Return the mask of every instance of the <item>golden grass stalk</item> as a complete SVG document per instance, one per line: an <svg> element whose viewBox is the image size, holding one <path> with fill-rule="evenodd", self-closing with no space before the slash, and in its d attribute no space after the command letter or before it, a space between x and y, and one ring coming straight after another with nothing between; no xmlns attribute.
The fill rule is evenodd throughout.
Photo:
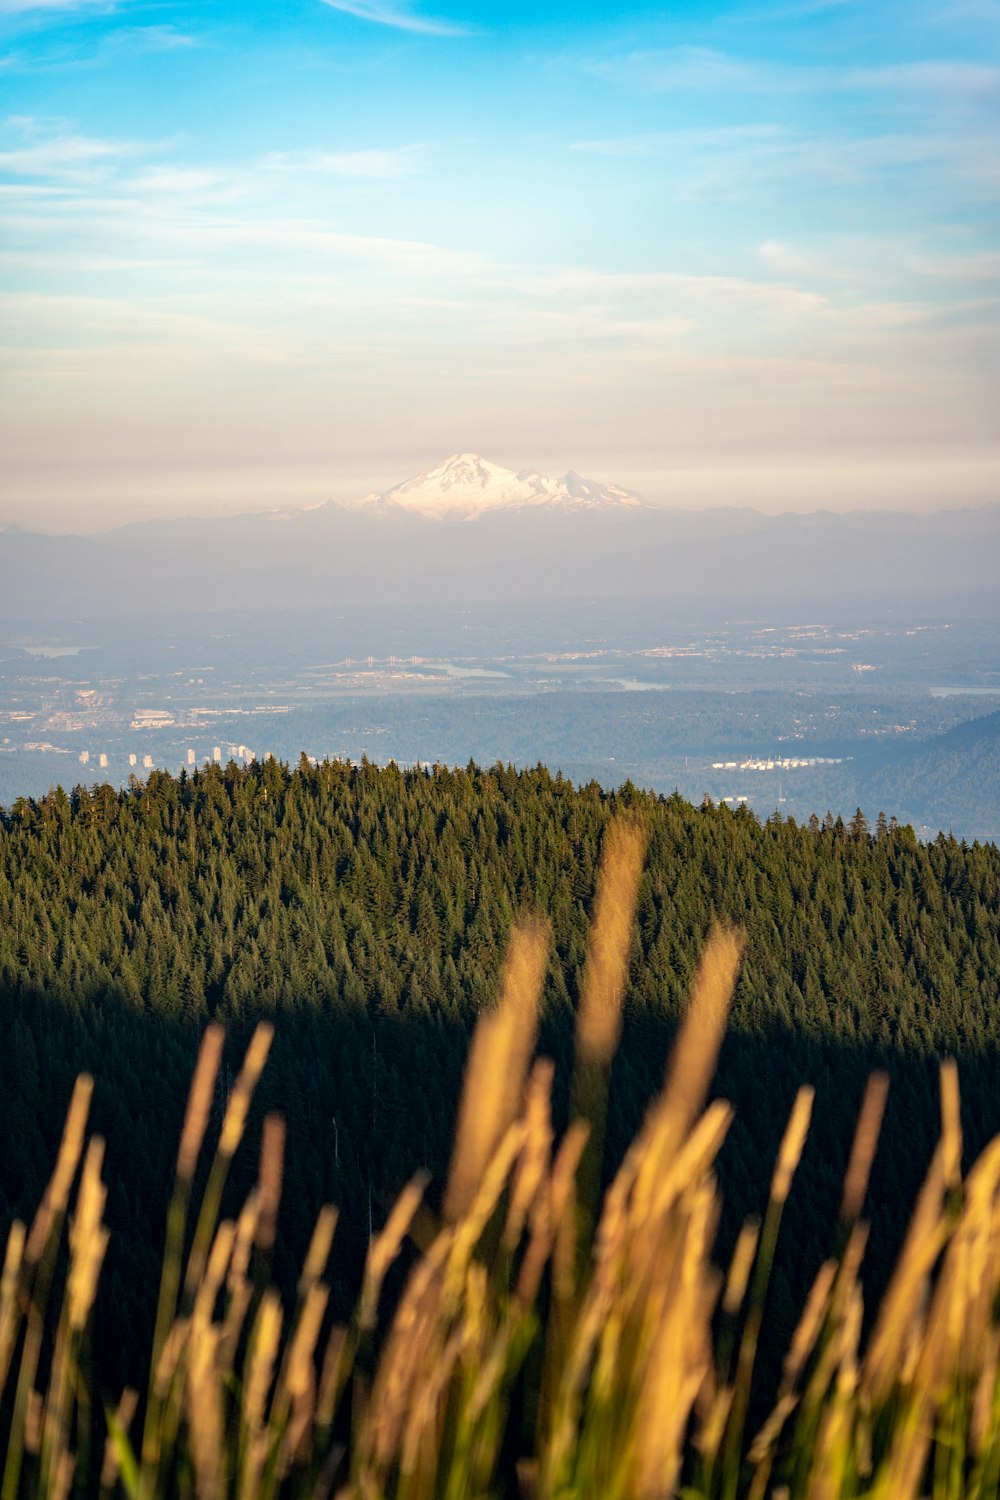
<svg viewBox="0 0 1000 1500"><path fill-rule="evenodd" d="M70 1328L77 1334L83 1331L94 1303L100 1271L110 1236L102 1223L107 1191L100 1179L104 1156L104 1141L96 1136L88 1143L76 1208L70 1233L71 1265L66 1293Z"/></svg>
<svg viewBox="0 0 1000 1500"><path fill-rule="evenodd" d="M877 1071L869 1078L863 1098L846 1175L840 1213L843 1221L854 1222L859 1216L863 1206L880 1133L889 1089L888 1075Z"/></svg>
<svg viewBox="0 0 1000 1500"><path fill-rule="evenodd" d="M962 1132L961 1126L959 1088L957 1068L953 1060L949 1059L942 1062L940 1071L943 1157L942 1166L946 1190L950 1192L957 1191L961 1185Z"/></svg>
<svg viewBox="0 0 1000 1500"><path fill-rule="evenodd" d="M757 1257L750 1286L749 1300L737 1357L732 1399L727 1419L727 1431L722 1450L722 1493L729 1500L738 1493L745 1424L768 1289L783 1211L793 1177L799 1163L810 1123L814 1090L804 1085L798 1092L780 1145L772 1178L770 1195L762 1226Z"/></svg>
<svg viewBox="0 0 1000 1500"><path fill-rule="evenodd" d="M728 1270L722 1302L723 1310L731 1316L735 1316L743 1305L759 1242L761 1224L756 1220L750 1220L742 1225Z"/></svg>
<svg viewBox="0 0 1000 1500"><path fill-rule="evenodd" d="M209 1120L212 1100L224 1045L224 1032L221 1026L214 1023L205 1029L189 1095L177 1158L177 1177L189 1183L193 1176Z"/></svg>
<svg viewBox="0 0 1000 1500"><path fill-rule="evenodd" d="M671 1146L685 1135L703 1106L715 1069L726 1026L744 946L744 938L730 927L716 926L710 931L696 972L688 1005L670 1060L664 1097L664 1138Z"/></svg>
<svg viewBox="0 0 1000 1500"><path fill-rule="evenodd" d="M523 918L517 925L511 938L498 1004L493 1011L480 1018L473 1038L462 1095L444 1206L445 1218L454 1223L468 1211L493 1151L519 1110L523 1087L536 1036L538 1010L551 939L548 925L539 918Z"/></svg>
<svg viewBox="0 0 1000 1500"><path fill-rule="evenodd" d="M128 1431L138 1405L138 1393L130 1388L126 1388L114 1410L107 1413L108 1430L105 1442L100 1479L100 1500L109 1500L120 1479L128 1494L134 1494L138 1484L138 1476L131 1453L131 1446L128 1440ZM123 1474L123 1464L127 1471Z"/></svg>
<svg viewBox="0 0 1000 1500"><path fill-rule="evenodd" d="M551 1116L551 1089L555 1068L550 1059L539 1059L535 1064L529 1079L524 1105L525 1139L512 1181L510 1201L502 1241L504 1249L509 1253L519 1244L529 1213L541 1189L550 1164L553 1135Z"/></svg>
<svg viewBox="0 0 1000 1500"><path fill-rule="evenodd" d="M890 1285L881 1303L874 1330L866 1351L863 1370L863 1384L873 1403L883 1402L908 1364L905 1356L911 1333L922 1325L921 1307L925 1296L926 1280L946 1240L946 1227L942 1219L942 1205L944 1186L943 1151L940 1145L935 1153L918 1199Z"/></svg>
<svg viewBox="0 0 1000 1500"><path fill-rule="evenodd" d="M275 1430L282 1433L275 1479L283 1478L292 1462L299 1457L314 1413L316 1386L314 1356L329 1298L329 1289L321 1283L315 1283L308 1291L297 1322L279 1382L272 1422Z"/></svg>
<svg viewBox="0 0 1000 1500"><path fill-rule="evenodd" d="M101 1178L105 1142L93 1137L87 1148L69 1236L70 1263L53 1353L41 1433L40 1462L41 1483L44 1491L57 1491L76 1468L69 1447L74 1387L79 1378L78 1361L80 1340L96 1296L97 1284L109 1237L102 1221L106 1194Z"/></svg>
<svg viewBox="0 0 1000 1500"><path fill-rule="evenodd" d="M650 1305L662 1308L634 1420L636 1439L635 1493L638 1500L656 1500L673 1492L681 1469L687 1425L693 1404L710 1368L711 1350L710 1323L717 1287L709 1273L707 1253L714 1224L714 1192L704 1179L691 1189L682 1243Z"/></svg>
<svg viewBox="0 0 1000 1500"><path fill-rule="evenodd" d="M566 1218L574 1180L587 1140L587 1127L578 1121L571 1124L560 1146L547 1181L543 1180L530 1216L530 1236L517 1281L517 1295L523 1307L530 1307L537 1297L543 1274L555 1246L560 1226Z"/></svg>
<svg viewBox="0 0 1000 1500"><path fill-rule="evenodd" d="M266 1409L279 1353L283 1317L280 1300L276 1292L269 1287L262 1297L250 1339L244 1375L240 1418L238 1500L255 1500L260 1488L262 1474L267 1455Z"/></svg>
<svg viewBox="0 0 1000 1500"><path fill-rule="evenodd" d="M648 828L636 819L621 816L611 823L605 833L595 906L577 1020L576 1043L579 1059L586 1064L608 1066L617 1048L621 1031L621 1010L630 948L633 940L635 909L648 839Z"/></svg>
<svg viewBox="0 0 1000 1500"><path fill-rule="evenodd" d="M3 1395L22 1315L20 1292L27 1232L24 1223L15 1219L10 1229L4 1257L3 1269L0 1275L0 1396Z"/></svg>
<svg viewBox="0 0 1000 1500"><path fill-rule="evenodd" d="M690 1411L710 1372L708 1322L720 1287L707 1261L717 1210L710 1169L732 1114L727 1105L715 1104L687 1137L702 1104L725 1027L742 946L731 932L713 932L676 1045L665 1088L609 1190L596 1235L594 1270L575 1321L568 1297L560 1296L558 1264L553 1271L556 1346L548 1365L552 1410L540 1470L539 1492L556 1495L574 1483L617 1486L631 1496L668 1495L679 1470Z"/></svg>
<svg viewBox="0 0 1000 1500"><path fill-rule="evenodd" d="M257 1245L264 1253L270 1253L274 1245L277 1216L281 1193L286 1131L284 1121L279 1115L269 1114L264 1121L259 1172L259 1192L256 1238Z"/></svg>
<svg viewBox="0 0 1000 1500"><path fill-rule="evenodd" d="M258 1024L251 1039L244 1061L228 1100L223 1118L219 1140L205 1192L184 1280L185 1293L189 1298L193 1296L203 1274L230 1162L242 1138L252 1097L264 1067L273 1038L273 1025L263 1022Z"/></svg>
<svg viewBox="0 0 1000 1500"><path fill-rule="evenodd" d="M222 1029L211 1025L204 1034L187 1107L178 1154L175 1184L168 1213L167 1240L161 1282L142 1441L137 1500L152 1500L168 1480L161 1459L172 1452L183 1415L182 1388L176 1377L183 1376L195 1325L189 1323L185 1313L200 1301L203 1308L208 1294L203 1284L210 1257L222 1243L216 1230L219 1208L229 1166L243 1132L252 1097L267 1057L273 1035L272 1026L262 1022L256 1029L224 1112L219 1140L204 1193L187 1265L183 1271L183 1249L193 1177L209 1120L223 1045ZM219 1356L214 1344L222 1333L210 1331L203 1318L200 1327L196 1379L188 1372L185 1384L191 1402L207 1377L209 1352L214 1364ZM207 1468L195 1462L200 1484L215 1484ZM230 1329L225 1348L232 1346L234 1330ZM211 1274L225 1275L215 1263ZM178 1297L182 1290L183 1307L178 1310ZM237 1235L233 1225L230 1251Z"/></svg>
<svg viewBox="0 0 1000 1500"><path fill-rule="evenodd" d="M37 1265L51 1241L52 1228L57 1225L65 1211L71 1187L82 1152L93 1089L93 1079L82 1074L76 1081L71 1099L54 1172L32 1225L25 1250L25 1260L28 1266Z"/></svg>
<svg viewBox="0 0 1000 1500"><path fill-rule="evenodd" d="M799 1164L811 1120L814 1097L814 1089L810 1086L803 1086L798 1090L789 1121L782 1139L771 1185L771 1201L777 1207L783 1207L787 1199L793 1176Z"/></svg>
<svg viewBox="0 0 1000 1500"><path fill-rule="evenodd" d="M186 1362L186 1391L189 1420L187 1425L198 1500L218 1500L223 1485L223 1456L226 1448L222 1392L217 1354L218 1331L210 1322L199 1318L194 1321L188 1346Z"/></svg>
<svg viewBox="0 0 1000 1500"><path fill-rule="evenodd" d="M815 1347L829 1310L831 1295L838 1269L837 1262L830 1260L823 1263L815 1278L783 1363L782 1379L775 1407L750 1447L749 1461L763 1471L765 1478L769 1475L776 1440L798 1401L797 1383Z"/></svg>
<svg viewBox="0 0 1000 1500"><path fill-rule="evenodd" d="M579 1220L577 1234L581 1276L599 1204L609 1069L621 1035L622 1013L637 900L648 839L648 826L633 816L620 815L608 826L604 837L595 906L576 1024L575 1059L570 1105L571 1116L583 1120L588 1126L588 1139L580 1165L577 1195Z"/></svg>
<svg viewBox="0 0 1000 1500"><path fill-rule="evenodd" d="M159 1422L161 1394L157 1390L156 1376L171 1326L175 1317L183 1267L183 1250L191 1188L208 1121L224 1043L223 1028L211 1024L204 1033L189 1094L179 1146L174 1185L168 1210L166 1242L158 1301L147 1398L146 1422L142 1444L143 1462L140 1488L143 1498L150 1495L159 1456ZM122 1427L120 1443L125 1440Z"/></svg>
<svg viewBox="0 0 1000 1500"><path fill-rule="evenodd" d="M2 1482L2 1500L14 1500L18 1492L25 1449L37 1453L41 1440L40 1398L35 1386L42 1349L46 1316L61 1232L72 1185L82 1153L94 1082L88 1075L81 1075L74 1086L54 1171L21 1253L13 1295L22 1312L23 1338Z"/></svg>
<svg viewBox="0 0 1000 1500"><path fill-rule="evenodd" d="M233 1244L225 1279L228 1299L220 1333L220 1358L227 1364L232 1361L243 1330L244 1323L252 1301L252 1288L248 1274L259 1222L260 1184L251 1192L236 1221Z"/></svg>
<svg viewBox="0 0 1000 1500"><path fill-rule="evenodd" d="M407 1185L395 1204L383 1229L370 1245L366 1265L359 1314L359 1324L364 1331L374 1328L378 1302L386 1273L399 1254L408 1229L422 1201L430 1175L424 1172L416 1175Z"/></svg>

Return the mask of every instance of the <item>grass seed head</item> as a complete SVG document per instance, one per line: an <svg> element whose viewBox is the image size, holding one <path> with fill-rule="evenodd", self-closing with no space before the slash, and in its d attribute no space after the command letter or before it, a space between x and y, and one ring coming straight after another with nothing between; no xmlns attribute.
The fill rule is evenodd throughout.
<svg viewBox="0 0 1000 1500"><path fill-rule="evenodd" d="M549 926L538 918L523 918L512 935L497 1007L480 1018L474 1035L466 1071L444 1207L445 1218L456 1223L469 1209L488 1163L503 1134L519 1112L526 1073L535 1042L539 1004L550 945Z"/></svg>
<svg viewBox="0 0 1000 1500"><path fill-rule="evenodd" d="M789 1121L782 1139L772 1180L771 1197L776 1204L783 1205L787 1199L793 1177L800 1161L810 1123L815 1090L810 1086L803 1086L798 1090Z"/></svg>
<svg viewBox="0 0 1000 1500"><path fill-rule="evenodd" d="M665 1094L671 1138L681 1140L703 1106L715 1069L725 1030L744 944L743 938L730 928L717 926L709 934L695 976L689 1002L669 1064Z"/></svg>
<svg viewBox="0 0 1000 1500"><path fill-rule="evenodd" d="M868 1080L854 1137L844 1188L840 1217L848 1221L856 1220L862 1210L879 1137L889 1088L888 1075L877 1071Z"/></svg>
<svg viewBox="0 0 1000 1500"><path fill-rule="evenodd" d="M214 1089L223 1051L224 1033L222 1026L213 1023L205 1030L189 1095L178 1154L177 1169L179 1178L188 1180L192 1178L209 1119Z"/></svg>
<svg viewBox="0 0 1000 1500"><path fill-rule="evenodd" d="M619 817L606 830L577 1025L577 1049L585 1063L608 1065L617 1047L621 1029L621 1008L627 974L629 952L633 940L635 910L648 838L648 829L635 819Z"/></svg>

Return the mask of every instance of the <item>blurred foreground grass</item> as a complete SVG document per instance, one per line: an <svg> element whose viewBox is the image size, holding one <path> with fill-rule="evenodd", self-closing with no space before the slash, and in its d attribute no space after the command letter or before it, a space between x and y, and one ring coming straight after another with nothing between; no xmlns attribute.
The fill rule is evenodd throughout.
<svg viewBox="0 0 1000 1500"><path fill-rule="evenodd" d="M556 1141L550 1117L551 1063L532 1059L550 935L542 919L528 917L515 929L496 1007L480 1021L472 1046L441 1219L423 1203L424 1180L411 1181L371 1245L356 1311L347 1327L331 1322L325 1280L337 1211L321 1210L291 1310L267 1282L282 1180L284 1128L276 1116L265 1119L258 1182L237 1220L219 1220L225 1182L271 1042L270 1028L259 1027L230 1095L208 1174L199 1171L223 1046L219 1028L205 1032L179 1147L148 1386L108 1403L89 1378L93 1303L107 1243L102 1141L86 1137L91 1081L77 1081L55 1170L33 1224L12 1226L0 1283L0 1500L97 1494L156 1500L160 1497L457 1500L510 1495L539 1500L650 1500L663 1496L808 1500L994 1497L1000 1489L1000 1138L962 1179L957 1073L942 1066L942 1135L888 1291L874 1317L864 1318L861 1273L867 1232L861 1217L886 1095L885 1079L872 1078L861 1112L844 1188L837 1242L818 1273L772 1389L762 1391L756 1363L781 1216L810 1124L811 1090L800 1090L777 1157L763 1220L746 1223L724 1272L711 1259L720 1203L712 1167L732 1119L727 1103L705 1104L740 962L739 935L718 929L709 936L662 1091L606 1193L599 1193L606 1086L616 1045L645 835L640 825L622 820L608 830L579 1013L569 1129ZM390 1307L382 1307L383 1282L409 1239L411 1268Z"/></svg>

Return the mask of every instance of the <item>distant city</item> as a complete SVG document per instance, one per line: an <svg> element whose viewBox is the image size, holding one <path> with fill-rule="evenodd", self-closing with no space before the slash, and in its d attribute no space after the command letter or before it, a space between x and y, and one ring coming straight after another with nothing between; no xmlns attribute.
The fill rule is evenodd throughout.
<svg viewBox="0 0 1000 1500"><path fill-rule="evenodd" d="M70 622L4 628L0 640L0 803L41 794L51 786L105 781L122 786L157 769L189 773L208 763L335 757L414 765L542 761L576 780L615 785L627 779L656 790L750 806L760 816L886 811L911 821L926 838L943 829L969 838L1000 835L1000 788L988 742L1000 697L992 621L929 619L803 623L792 620L693 618L648 604L592 611L583 606L529 610L366 610ZM956 750L953 736L974 735ZM929 769L929 754L948 768Z"/></svg>

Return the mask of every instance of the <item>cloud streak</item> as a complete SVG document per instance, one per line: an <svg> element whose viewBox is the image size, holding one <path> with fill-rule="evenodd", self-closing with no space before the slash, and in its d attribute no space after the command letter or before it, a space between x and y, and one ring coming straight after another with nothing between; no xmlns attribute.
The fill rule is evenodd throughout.
<svg viewBox="0 0 1000 1500"><path fill-rule="evenodd" d="M362 20L401 31L434 37L455 37L469 34L466 29L448 21L423 15L408 8L384 3L379 0L322 0L328 7Z"/></svg>
<svg viewBox="0 0 1000 1500"><path fill-rule="evenodd" d="M276 174L303 174L360 180L391 181L411 176L418 168L425 149L420 143L396 148L366 148L355 150L316 150L266 153L261 160L263 169Z"/></svg>
<svg viewBox="0 0 1000 1500"><path fill-rule="evenodd" d="M585 70L615 81L634 83L655 92L677 91L782 95L855 92L933 94L956 98L990 98L1000 94L1000 67L984 62L935 58L881 65L835 65L810 63L782 63L745 57L705 47L685 45L666 48L636 50L613 57L585 59Z"/></svg>
<svg viewBox="0 0 1000 1500"><path fill-rule="evenodd" d="M64 12L82 10L100 13L111 13L116 7L114 0L0 0L0 16L24 14L30 12Z"/></svg>
<svg viewBox="0 0 1000 1500"><path fill-rule="evenodd" d="M68 134L29 144L10 150L0 151L0 172L17 176L50 178L82 184L95 181L115 170L122 161L140 154L146 149L138 144L97 139L80 135Z"/></svg>

